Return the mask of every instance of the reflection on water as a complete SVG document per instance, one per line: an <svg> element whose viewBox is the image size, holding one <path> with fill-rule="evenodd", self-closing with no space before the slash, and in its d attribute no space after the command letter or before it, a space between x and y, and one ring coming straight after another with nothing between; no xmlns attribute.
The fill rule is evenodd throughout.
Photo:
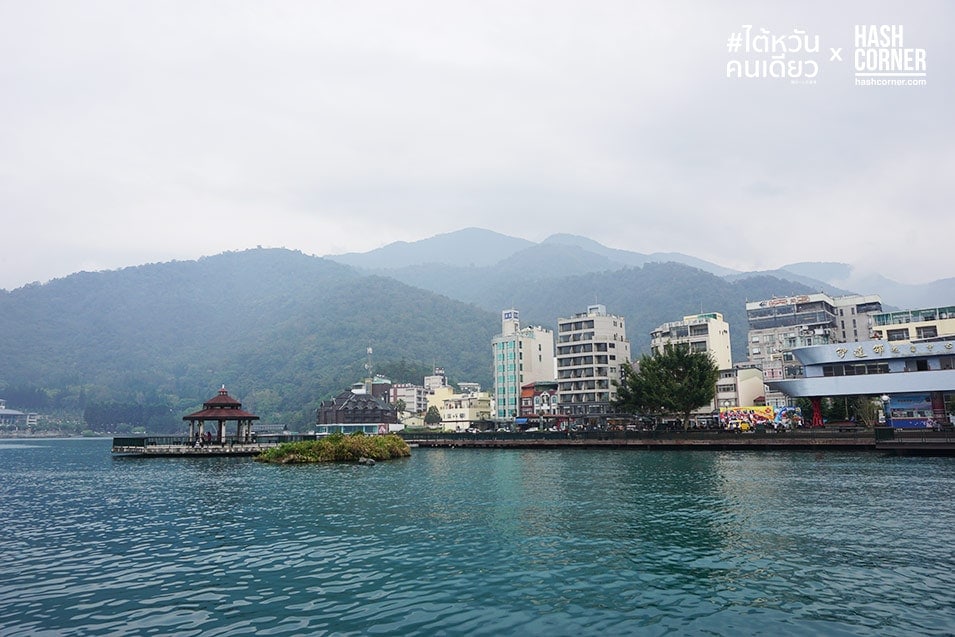
<svg viewBox="0 0 955 637"><path fill-rule="evenodd" d="M950 459L890 459L872 454L727 452L416 450L411 458L367 467L352 465L268 466L237 458L157 459L110 458L107 440L10 442L0 446L0 634L93 634L566 635L643 634L942 634L955 632L950 592L955 582L949 495L955 485L955 466Z"/></svg>

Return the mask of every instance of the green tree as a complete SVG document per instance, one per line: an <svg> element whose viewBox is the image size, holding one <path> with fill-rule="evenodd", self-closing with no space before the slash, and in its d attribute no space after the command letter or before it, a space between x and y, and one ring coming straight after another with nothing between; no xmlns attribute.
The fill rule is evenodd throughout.
<svg viewBox="0 0 955 637"><path fill-rule="evenodd" d="M429 407L424 419L425 424L429 425L433 425L441 423L442 419L438 410L436 406L433 405Z"/></svg>
<svg viewBox="0 0 955 637"><path fill-rule="evenodd" d="M636 367L624 364L622 381L616 383L618 398L615 404L618 410L655 415L672 414L681 416L684 426L688 425L690 412L713 401L719 376L719 369L708 352L692 352L687 344L667 344L662 349L641 357Z"/></svg>
<svg viewBox="0 0 955 637"><path fill-rule="evenodd" d="M878 426L881 409L881 404L878 399L867 396L857 396L854 400L854 412L858 422L867 428L872 428Z"/></svg>

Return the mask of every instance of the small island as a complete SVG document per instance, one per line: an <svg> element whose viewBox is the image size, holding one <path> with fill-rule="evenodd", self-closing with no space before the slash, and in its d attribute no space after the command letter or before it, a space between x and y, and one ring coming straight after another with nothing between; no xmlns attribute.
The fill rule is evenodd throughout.
<svg viewBox="0 0 955 637"><path fill-rule="evenodd" d="M262 452L255 457L255 461L280 464L293 464L327 462L361 462L367 464L379 461L411 456L410 447L401 437L393 434L368 436L357 432L348 436L338 433L316 440L283 443L274 448Z"/></svg>

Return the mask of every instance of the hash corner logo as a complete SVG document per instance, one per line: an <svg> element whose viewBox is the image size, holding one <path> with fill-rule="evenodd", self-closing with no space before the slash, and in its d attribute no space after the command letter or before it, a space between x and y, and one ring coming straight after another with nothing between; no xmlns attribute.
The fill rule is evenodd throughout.
<svg viewBox="0 0 955 637"><path fill-rule="evenodd" d="M740 80L763 79L787 81L791 84L811 85L816 84L824 69L843 68L846 62L852 63L855 86L923 86L927 84L927 57L925 48L906 47L903 25L866 25L856 24L851 32L854 49L849 60L843 60L845 47L829 47L827 52L823 53L819 36L797 27L786 33L777 33L762 27L755 29L753 25L743 25L727 38L727 51L734 57L726 63L725 78Z"/></svg>

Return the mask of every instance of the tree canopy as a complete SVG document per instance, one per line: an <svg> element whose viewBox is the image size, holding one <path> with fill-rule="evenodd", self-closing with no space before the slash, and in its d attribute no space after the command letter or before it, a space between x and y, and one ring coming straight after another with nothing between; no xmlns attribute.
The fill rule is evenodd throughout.
<svg viewBox="0 0 955 637"><path fill-rule="evenodd" d="M615 404L618 410L657 416L666 415L679 415L686 426L690 412L711 402L715 396L719 370L709 353L692 351L687 344L668 344L661 349L642 356L635 366L624 364L622 379L617 385L618 398Z"/></svg>
<svg viewBox="0 0 955 637"><path fill-rule="evenodd" d="M436 406L432 405L428 409L424 418L424 422L429 425L439 424L443 421L440 414Z"/></svg>

